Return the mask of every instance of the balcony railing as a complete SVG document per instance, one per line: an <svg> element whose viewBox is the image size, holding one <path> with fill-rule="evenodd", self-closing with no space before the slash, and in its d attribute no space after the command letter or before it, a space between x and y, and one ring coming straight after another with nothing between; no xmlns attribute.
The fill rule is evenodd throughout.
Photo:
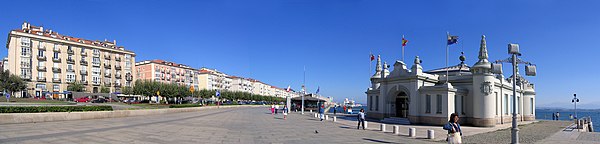
<svg viewBox="0 0 600 144"><path fill-rule="evenodd" d="M120 83L116 83L115 82L114 87L121 87L121 84Z"/></svg>
<svg viewBox="0 0 600 144"><path fill-rule="evenodd" d="M72 69L68 69L65 71L70 72L74 72L76 70Z"/></svg>
<svg viewBox="0 0 600 144"><path fill-rule="evenodd" d="M88 65L88 62L85 60L80 60L80 64L86 66Z"/></svg>
<svg viewBox="0 0 600 144"><path fill-rule="evenodd" d="M21 75L19 76L23 79L30 80L31 79L31 75Z"/></svg>
<svg viewBox="0 0 600 144"><path fill-rule="evenodd" d="M72 49L68 49L67 52L69 54L74 54L74 51Z"/></svg>
<svg viewBox="0 0 600 144"><path fill-rule="evenodd" d="M62 60L58 57L53 57L53 61L56 62L60 63L61 61Z"/></svg>
<svg viewBox="0 0 600 144"><path fill-rule="evenodd" d="M117 74L116 73L115 78L120 79L121 79L121 74Z"/></svg>
<svg viewBox="0 0 600 144"><path fill-rule="evenodd" d="M46 71L46 67L44 66L39 66L37 67L38 71Z"/></svg>
<svg viewBox="0 0 600 144"><path fill-rule="evenodd" d="M46 78L44 77L37 77L37 81L40 82L46 82Z"/></svg>
<svg viewBox="0 0 600 144"><path fill-rule="evenodd" d="M89 83L85 80L80 80L80 83L84 85L87 85Z"/></svg>
<svg viewBox="0 0 600 144"><path fill-rule="evenodd" d="M82 51L81 54L83 56L87 56L87 53Z"/></svg>
<svg viewBox="0 0 600 144"><path fill-rule="evenodd" d="M59 52L60 54L60 49L56 47L54 47L53 50L55 52Z"/></svg>
<svg viewBox="0 0 600 144"><path fill-rule="evenodd" d="M52 82L56 83L60 83L61 81L61 79L59 78L54 78L53 77Z"/></svg>
<svg viewBox="0 0 600 144"><path fill-rule="evenodd" d="M110 69L111 67L111 65L110 64L106 64L105 62L104 67Z"/></svg>
<svg viewBox="0 0 600 144"><path fill-rule="evenodd" d="M119 57L115 57L116 62L117 61L121 61L121 58Z"/></svg>
<svg viewBox="0 0 600 144"><path fill-rule="evenodd" d="M112 59L111 58L111 56L109 55L104 55L104 58L108 60Z"/></svg>
<svg viewBox="0 0 600 144"><path fill-rule="evenodd" d="M100 82L98 81L94 81L91 83L95 86L99 86L100 84Z"/></svg>
<svg viewBox="0 0 600 144"><path fill-rule="evenodd" d="M107 77L111 77L111 74L109 73L105 73L104 76Z"/></svg>
<svg viewBox="0 0 600 144"><path fill-rule="evenodd" d="M115 69L120 70L121 70L121 66L119 65L115 65Z"/></svg>
<svg viewBox="0 0 600 144"><path fill-rule="evenodd" d="M80 74L85 75L87 75L87 71L85 70L80 70Z"/></svg>
<svg viewBox="0 0 600 144"><path fill-rule="evenodd" d="M98 52L99 53L95 52L93 54L94 57L100 57L100 53Z"/></svg>
<svg viewBox="0 0 600 144"><path fill-rule="evenodd" d="M40 61L46 61L46 56L40 56L38 55L37 59Z"/></svg>
<svg viewBox="0 0 600 144"><path fill-rule="evenodd" d="M111 86L111 82L105 82L104 85L107 86Z"/></svg>
<svg viewBox="0 0 600 144"><path fill-rule="evenodd" d="M38 45L38 49L41 50L46 50L46 47L42 45Z"/></svg>
<svg viewBox="0 0 600 144"><path fill-rule="evenodd" d="M60 73L61 72L61 68L57 67L53 67L52 69L54 73L55 72Z"/></svg>
<svg viewBox="0 0 600 144"><path fill-rule="evenodd" d="M74 64L75 62L75 60L73 59L67 59L67 63L70 64Z"/></svg>
<svg viewBox="0 0 600 144"><path fill-rule="evenodd" d="M99 67L100 65L100 63L98 63L92 62L92 66Z"/></svg>

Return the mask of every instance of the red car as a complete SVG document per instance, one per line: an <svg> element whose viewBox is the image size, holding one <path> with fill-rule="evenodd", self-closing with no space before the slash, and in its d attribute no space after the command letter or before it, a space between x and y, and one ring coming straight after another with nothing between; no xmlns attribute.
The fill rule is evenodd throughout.
<svg viewBox="0 0 600 144"><path fill-rule="evenodd" d="M89 102L90 100L90 98L86 97L81 97L76 99L75 98L75 102Z"/></svg>

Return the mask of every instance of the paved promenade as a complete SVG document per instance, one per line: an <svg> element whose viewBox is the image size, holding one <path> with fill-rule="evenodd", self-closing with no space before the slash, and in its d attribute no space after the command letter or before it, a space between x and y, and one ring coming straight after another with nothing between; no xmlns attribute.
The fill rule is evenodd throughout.
<svg viewBox="0 0 600 144"><path fill-rule="evenodd" d="M257 143L378 143L432 143L427 141L399 136L394 136L389 134L371 130L356 130L355 127L329 121L323 123L308 115L290 114L288 120L283 120L282 115L272 116L266 108L227 108L225 109L214 109L171 114L118 118L52 122L0 125L0 143L134 143ZM319 131L318 135L315 130Z"/></svg>

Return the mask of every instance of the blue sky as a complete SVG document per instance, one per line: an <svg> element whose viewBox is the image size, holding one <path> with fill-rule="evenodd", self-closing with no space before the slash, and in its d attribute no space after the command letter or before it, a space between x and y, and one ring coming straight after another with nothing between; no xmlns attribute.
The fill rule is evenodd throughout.
<svg viewBox="0 0 600 144"><path fill-rule="evenodd" d="M524 59L538 65L538 76L527 78L536 85L538 106L552 106L571 107L570 100L574 92L578 93L583 105L600 108L597 83L600 79L597 57L600 53L600 17L600 1L585 0L581 1L561 1L555 0L539 1L400 1L334 0L330 1L314 0L266 0L250 1L246 0L182 1L106 1L92 0L74 1L31 1L26 4L16 1L2 1L0 5L0 31L7 33L12 29L18 29L24 20L64 34L93 40L116 39L118 44L137 53L136 60L162 59L192 66L214 68L232 75L254 78L279 87L290 85L298 90L303 80L303 67L306 66L306 85L311 92L320 86L322 94L341 100L346 97L362 102L366 101L365 91L369 85L369 51L380 55L390 64L401 58L400 40L403 34L410 41L406 49L406 60L411 62L415 55L420 55L425 71L445 66L445 35L447 31L460 37L459 43L450 48L450 65L459 64L458 56L464 50L469 66L476 62L481 34L486 34L490 60L507 59L506 43L520 43ZM0 57L6 56L6 50L2 50ZM509 72L511 67L505 66L504 71ZM6 38L0 38L0 42L5 43Z"/></svg>

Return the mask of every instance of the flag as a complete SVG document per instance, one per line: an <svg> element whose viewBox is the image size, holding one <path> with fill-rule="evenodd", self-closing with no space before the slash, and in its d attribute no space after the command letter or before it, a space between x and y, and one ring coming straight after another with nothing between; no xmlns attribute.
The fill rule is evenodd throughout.
<svg viewBox="0 0 600 144"><path fill-rule="evenodd" d="M288 87L286 91L289 92L290 92L291 88L291 86L289 84Z"/></svg>
<svg viewBox="0 0 600 144"><path fill-rule="evenodd" d="M458 41L458 36L453 36L448 33L447 36L447 45L451 45L457 43Z"/></svg>
<svg viewBox="0 0 600 144"><path fill-rule="evenodd" d="M406 46L407 42L408 44L408 40L406 40L403 36L402 41L402 46Z"/></svg>
<svg viewBox="0 0 600 144"><path fill-rule="evenodd" d="M315 94L318 94L320 90L320 87L318 87L317 92L316 90Z"/></svg>
<svg viewBox="0 0 600 144"><path fill-rule="evenodd" d="M370 54L370 61L373 61L375 58L373 54Z"/></svg>

